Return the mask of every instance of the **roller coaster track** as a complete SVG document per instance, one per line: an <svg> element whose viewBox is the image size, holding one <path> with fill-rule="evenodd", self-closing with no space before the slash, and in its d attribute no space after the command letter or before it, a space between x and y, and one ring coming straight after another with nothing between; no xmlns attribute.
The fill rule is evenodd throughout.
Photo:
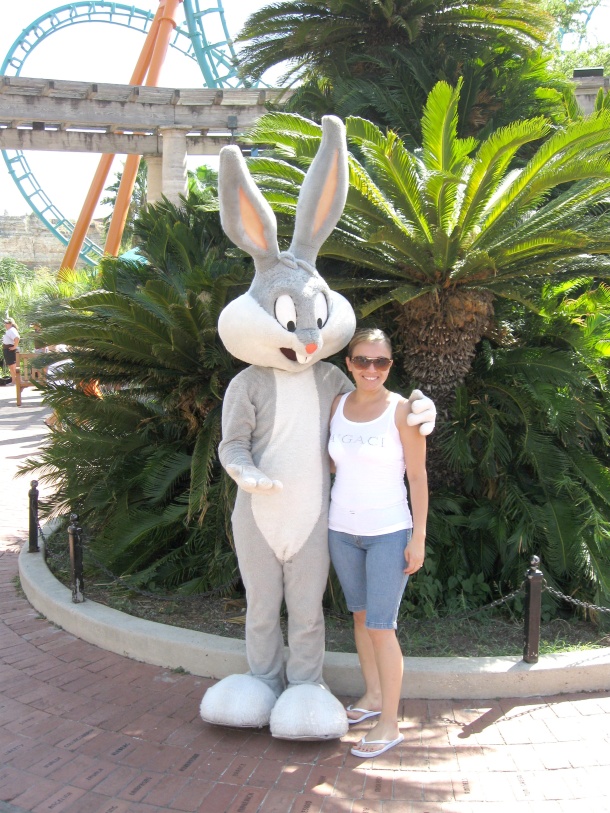
<svg viewBox="0 0 610 813"><path fill-rule="evenodd" d="M228 32L221 0L205 0L207 7L202 9L202 0L183 0L186 25L176 27L170 43L171 47L199 64L205 86L213 88L238 87L241 83L237 76L235 54ZM9 50L0 68L0 75L15 76L20 75L26 60L37 46L54 33L71 26L88 23L111 23L147 34L154 17L153 12L107 0L77 0L54 9L41 16L24 29ZM10 175L30 207L47 228L66 246L69 242L75 225L60 212L37 181L22 150L1 150ZM87 238L79 255L87 265L94 265L103 253L102 248ZM206 27L214 28L220 36L212 42L206 33Z"/></svg>

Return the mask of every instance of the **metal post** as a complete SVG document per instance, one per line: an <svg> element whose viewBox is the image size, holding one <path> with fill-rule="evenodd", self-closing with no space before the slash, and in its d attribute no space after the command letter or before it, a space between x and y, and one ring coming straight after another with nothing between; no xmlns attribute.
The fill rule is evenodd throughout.
<svg viewBox="0 0 610 813"><path fill-rule="evenodd" d="M38 499L39 493L37 487L39 481L31 480L31 488L28 493L29 501L29 547L28 549L30 553L39 552L38 539Z"/></svg>
<svg viewBox="0 0 610 813"><path fill-rule="evenodd" d="M537 568L540 563L539 556L532 556L530 563L530 568L526 573L526 594L525 603L523 660L527 663L537 663L539 654L541 607L541 601L543 572Z"/></svg>
<svg viewBox="0 0 610 813"><path fill-rule="evenodd" d="M68 529L70 561L71 563L72 588L72 599L73 603L80 603L84 601L83 559L82 536L82 530L78 525L78 514L70 514L71 523Z"/></svg>

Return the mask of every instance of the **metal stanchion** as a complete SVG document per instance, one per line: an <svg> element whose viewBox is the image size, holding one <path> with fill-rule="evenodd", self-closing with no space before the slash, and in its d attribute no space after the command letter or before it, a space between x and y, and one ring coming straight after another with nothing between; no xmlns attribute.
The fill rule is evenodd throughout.
<svg viewBox="0 0 610 813"><path fill-rule="evenodd" d="M538 568L541 559L537 556L532 556L530 563L530 568L526 573L526 588L524 622L524 641L523 660L527 663L537 663L539 655L541 608L541 601L543 574Z"/></svg>
<svg viewBox="0 0 610 813"><path fill-rule="evenodd" d="M70 514L71 525L68 528L69 548L71 567L72 589L72 599L73 603L79 603L84 602L83 554L82 539L82 530L77 524L79 518L77 514Z"/></svg>
<svg viewBox="0 0 610 813"><path fill-rule="evenodd" d="M29 547L28 549L30 553L39 552L38 539L38 498L39 494L38 489L38 481L32 479L31 484L31 488L28 493L29 501Z"/></svg>

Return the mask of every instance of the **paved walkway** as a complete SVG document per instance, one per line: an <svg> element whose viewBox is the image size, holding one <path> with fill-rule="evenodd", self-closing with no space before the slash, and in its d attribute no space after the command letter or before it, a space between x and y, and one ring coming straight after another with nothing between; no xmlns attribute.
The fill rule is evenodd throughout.
<svg viewBox="0 0 610 813"><path fill-rule="evenodd" d="M210 681L131 661L83 642L53 626L33 610L17 589L17 554L26 537L29 478L11 479L19 462L36 451L47 430L41 420L45 413L35 392L26 389L22 409L15 408L14 388L0 388L0 556L0 813L154 813L165 811L216 813L507 813L514 810L541 813L607 813L610 809L610 689L607 693L494 701L405 701L401 710L405 743L375 760L363 761L349 755L349 746L367 730L367 724L352 729L342 743L292 743L272 739L267 731L230 730L206 725L198 717L198 702Z"/></svg>

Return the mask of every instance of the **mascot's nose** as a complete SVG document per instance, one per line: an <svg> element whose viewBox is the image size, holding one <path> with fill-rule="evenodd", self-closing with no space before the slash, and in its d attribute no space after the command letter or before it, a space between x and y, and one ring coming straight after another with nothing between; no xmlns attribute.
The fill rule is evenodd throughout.
<svg viewBox="0 0 610 813"><path fill-rule="evenodd" d="M310 343L305 346L306 353L309 355L313 354L317 349L318 347L319 346L315 343Z"/></svg>

